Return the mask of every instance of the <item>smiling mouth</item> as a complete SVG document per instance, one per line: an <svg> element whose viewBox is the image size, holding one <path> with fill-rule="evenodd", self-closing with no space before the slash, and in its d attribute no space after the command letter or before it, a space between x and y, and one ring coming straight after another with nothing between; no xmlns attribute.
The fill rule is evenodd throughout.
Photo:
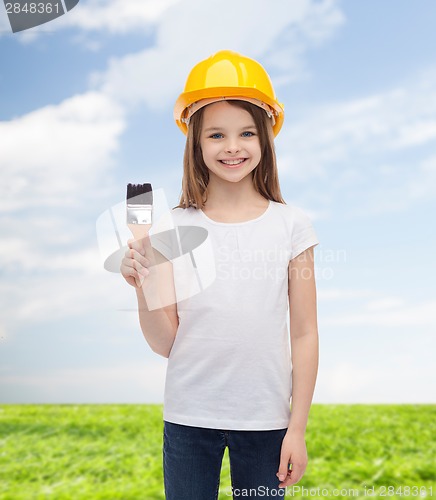
<svg viewBox="0 0 436 500"><path fill-rule="evenodd" d="M247 159L248 158L239 158L241 159L229 160L219 160L221 163L227 167L234 168L239 166L243 164Z"/></svg>

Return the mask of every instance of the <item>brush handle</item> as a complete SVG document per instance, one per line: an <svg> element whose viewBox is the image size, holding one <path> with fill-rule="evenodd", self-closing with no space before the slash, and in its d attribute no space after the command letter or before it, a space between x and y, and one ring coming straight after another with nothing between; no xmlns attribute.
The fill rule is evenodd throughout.
<svg viewBox="0 0 436 500"><path fill-rule="evenodd" d="M150 247L151 245L149 237L148 239L148 234L151 227L151 224L127 224L127 225L133 236L135 240L141 240L147 238L147 239L146 243L150 243Z"/></svg>
<svg viewBox="0 0 436 500"><path fill-rule="evenodd" d="M153 266L155 262L155 257L149 234L148 234L152 224L127 224L133 236L135 241L141 241L141 245L143 246L145 252L145 256L149 261L151 266Z"/></svg>
<svg viewBox="0 0 436 500"><path fill-rule="evenodd" d="M153 249L149 235L149 231L151 227L151 224L127 224L135 240L140 240L145 250L145 255L149 260L153 261L154 257Z"/></svg>

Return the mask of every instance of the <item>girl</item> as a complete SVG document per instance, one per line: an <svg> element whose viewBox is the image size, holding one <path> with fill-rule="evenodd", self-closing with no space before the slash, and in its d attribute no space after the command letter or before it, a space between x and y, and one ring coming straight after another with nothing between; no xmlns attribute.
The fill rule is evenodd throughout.
<svg viewBox="0 0 436 500"><path fill-rule="evenodd" d="M318 369L318 340L313 248L319 243L310 219L300 208L284 203L280 191L273 140L283 124L283 107L277 100L268 74L258 62L231 51L221 51L193 67L175 107L175 122L187 136L180 204L171 211L175 226L198 226L206 229L213 248L216 275L211 285L186 299L149 311L144 295L144 287L162 293L162 287L175 293L178 279L171 263L172 249L153 236L153 251L148 253L144 242L131 240L121 267L122 275L137 291L140 323L146 339L154 351L168 358L164 405L163 459L166 500L212 500L218 498L220 473L224 449L228 446L233 497L274 498L284 497L286 487L300 481L307 465L305 432ZM290 333L285 321L290 311Z"/></svg>

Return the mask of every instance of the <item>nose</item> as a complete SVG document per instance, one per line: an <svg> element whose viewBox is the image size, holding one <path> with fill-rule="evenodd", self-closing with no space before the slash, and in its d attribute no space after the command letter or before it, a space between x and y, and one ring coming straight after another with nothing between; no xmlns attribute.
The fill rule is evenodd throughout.
<svg viewBox="0 0 436 500"><path fill-rule="evenodd" d="M235 154L239 152L241 148L237 139L238 138L233 138L229 137L225 145L225 152L231 154Z"/></svg>

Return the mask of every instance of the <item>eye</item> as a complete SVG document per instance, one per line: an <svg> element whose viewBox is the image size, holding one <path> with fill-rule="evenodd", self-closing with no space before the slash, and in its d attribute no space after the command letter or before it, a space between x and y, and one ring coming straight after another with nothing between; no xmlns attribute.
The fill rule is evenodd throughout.
<svg viewBox="0 0 436 500"><path fill-rule="evenodd" d="M209 137L213 139L218 139L223 137L224 136L220 133L216 133L214 134L213 134Z"/></svg>
<svg viewBox="0 0 436 500"><path fill-rule="evenodd" d="M242 135L244 137L251 137L255 135L253 132L247 131L245 132L243 132Z"/></svg>

